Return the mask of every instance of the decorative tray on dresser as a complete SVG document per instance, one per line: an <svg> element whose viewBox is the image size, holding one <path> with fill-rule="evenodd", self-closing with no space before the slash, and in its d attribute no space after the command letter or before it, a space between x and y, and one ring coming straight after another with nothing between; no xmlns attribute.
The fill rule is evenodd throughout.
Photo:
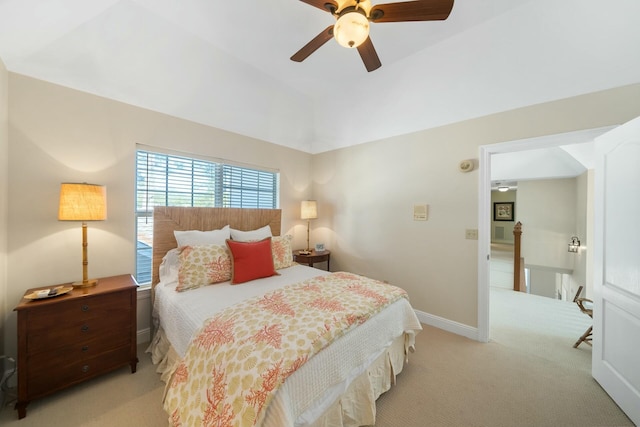
<svg viewBox="0 0 640 427"><path fill-rule="evenodd" d="M26 405L32 400L47 395L126 365L130 365L131 372L135 374L137 362L136 336L137 332L136 321L137 284L131 274L99 278L96 286L85 288L70 288L70 283L51 287L56 289L50 296L36 288L27 290L24 297L16 308L18 319L18 399L16 405L19 418L26 417Z"/></svg>

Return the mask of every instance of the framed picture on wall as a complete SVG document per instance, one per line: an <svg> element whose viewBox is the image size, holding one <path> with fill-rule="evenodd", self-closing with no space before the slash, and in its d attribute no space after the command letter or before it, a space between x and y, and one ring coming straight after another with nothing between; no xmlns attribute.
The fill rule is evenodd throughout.
<svg viewBox="0 0 640 427"><path fill-rule="evenodd" d="M493 219L495 221L514 221L514 202L494 202L494 206Z"/></svg>

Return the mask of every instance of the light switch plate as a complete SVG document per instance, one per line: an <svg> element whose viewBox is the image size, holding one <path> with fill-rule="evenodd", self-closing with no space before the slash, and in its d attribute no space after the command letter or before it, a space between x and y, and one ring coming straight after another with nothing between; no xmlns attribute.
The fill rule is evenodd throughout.
<svg viewBox="0 0 640 427"><path fill-rule="evenodd" d="M478 240L478 230L476 229L466 229L465 234L465 238L471 240Z"/></svg>
<svg viewBox="0 0 640 427"><path fill-rule="evenodd" d="M415 204L413 208L413 217L414 221L427 221L428 219L428 205L426 204Z"/></svg>

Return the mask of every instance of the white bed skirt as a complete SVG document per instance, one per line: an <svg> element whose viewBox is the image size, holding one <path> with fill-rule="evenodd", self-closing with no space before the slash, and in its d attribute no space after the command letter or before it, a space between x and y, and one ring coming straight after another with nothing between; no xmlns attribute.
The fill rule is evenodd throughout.
<svg viewBox="0 0 640 427"><path fill-rule="evenodd" d="M380 395L388 390L395 382L395 377L402 371L409 352L413 347L415 337L414 332L410 331L394 339L388 347L366 367L361 367L357 376L348 384L338 400L328 404L319 404L318 407L325 408L321 414L316 413L317 409L308 410L297 419L288 424L292 427L349 427L370 426L375 424L376 407L375 402ZM157 372L161 374L161 379L167 384L181 357L171 346L162 330L158 330L147 351L151 355L153 363L157 365ZM275 396L267 409L262 427L283 427L283 420L287 419L286 398Z"/></svg>

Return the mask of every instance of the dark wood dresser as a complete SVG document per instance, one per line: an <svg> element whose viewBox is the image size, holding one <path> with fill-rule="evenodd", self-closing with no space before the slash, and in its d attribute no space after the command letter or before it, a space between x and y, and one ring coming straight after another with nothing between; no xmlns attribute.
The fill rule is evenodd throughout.
<svg viewBox="0 0 640 427"><path fill-rule="evenodd" d="M66 294L48 298L31 300L24 297L16 308L18 319L18 399L16 405L19 418L26 417L26 406L30 401L129 364L133 374L136 370L137 361L136 336L137 332L136 321L137 283L131 275L120 275L98 279L97 286L86 288L75 288ZM24 296L28 296L42 287L27 290Z"/></svg>

